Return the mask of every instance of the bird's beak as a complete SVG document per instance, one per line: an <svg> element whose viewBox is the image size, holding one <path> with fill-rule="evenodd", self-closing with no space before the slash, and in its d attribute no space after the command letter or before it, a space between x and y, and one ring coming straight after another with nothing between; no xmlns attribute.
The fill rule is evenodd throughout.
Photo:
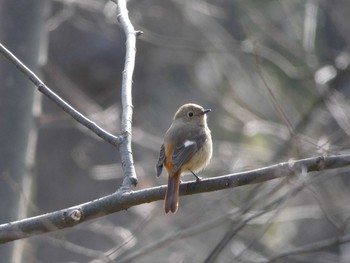
<svg viewBox="0 0 350 263"><path fill-rule="evenodd" d="M211 109L204 109L203 112L203 114L207 114L207 113L211 112Z"/></svg>

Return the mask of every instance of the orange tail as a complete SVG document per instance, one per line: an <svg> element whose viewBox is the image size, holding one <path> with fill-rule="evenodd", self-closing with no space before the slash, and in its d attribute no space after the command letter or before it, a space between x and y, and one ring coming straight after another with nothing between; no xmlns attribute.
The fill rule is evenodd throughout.
<svg viewBox="0 0 350 263"><path fill-rule="evenodd" d="M170 210L173 214L174 213L177 211L178 207L179 192L180 180L180 173L176 173L175 175L171 176L168 177L168 184L166 193L165 198L165 211L167 214Z"/></svg>

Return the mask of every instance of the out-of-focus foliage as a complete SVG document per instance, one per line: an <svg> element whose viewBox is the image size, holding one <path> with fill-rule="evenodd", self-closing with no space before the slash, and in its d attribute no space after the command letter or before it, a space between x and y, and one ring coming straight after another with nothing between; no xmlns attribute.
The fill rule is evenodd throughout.
<svg viewBox="0 0 350 263"><path fill-rule="evenodd" d="M155 168L162 139L176 109L185 102L194 102L212 109L209 118L214 144L214 155L211 163L201 176L216 176L260 167L282 161L324 154L335 154L348 151L350 130L349 109L350 80L349 76L350 2L345 0L269 1L236 0L204 1L155 1L128 1L129 14L136 29L145 32L137 41L137 55L133 86L134 119L133 146L140 189L166 183L166 175L156 179ZM350 209L346 203L349 198L347 169L305 175L303 171L295 177L252 186L180 198L180 210L174 215L164 215L162 202L152 203L99 219L75 228L30 239L26 247L27 262L159 262L203 262L223 241L217 262L265 262L272 256L325 239L346 235ZM125 37L116 19L113 3L98 0L62 1L54 0L47 21L47 59L43 69L45 82L70 103L110 132L117 134L119 130L121 74L125 56ZM38 118L39 130L35 187L33 215L74 205L111 193L117 189L123 177L117 151L89 131L77 124L48 100L42 97L42 113ZM316 253L299 254L283 258L277 262L348 262L350 250L346 244L323 248ZM259 212L267 212L255 217Z"/></svg>

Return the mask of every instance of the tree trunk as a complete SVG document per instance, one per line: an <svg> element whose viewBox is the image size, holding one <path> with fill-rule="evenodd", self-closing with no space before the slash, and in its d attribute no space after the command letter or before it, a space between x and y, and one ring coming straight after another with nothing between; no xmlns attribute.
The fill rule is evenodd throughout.
<svg viewBox="0 0 350 263"><path fill-rule="evenodd" d="M33 125L32 106L33 108L33 96L35 89L29 80L20 73L13 64L2 57L0 59L0 91L0 223L4 223L18 219L20 212L20 200L23 194L23 177L29 174L26 160L28 152L29 135ZM38 73L39 65L39 50L44 30L44 0L0 0L0 41L4 45L32 70ZM4 245L0 246L1 262L16 262L19 254L14 251L14 243Z"/></svg>

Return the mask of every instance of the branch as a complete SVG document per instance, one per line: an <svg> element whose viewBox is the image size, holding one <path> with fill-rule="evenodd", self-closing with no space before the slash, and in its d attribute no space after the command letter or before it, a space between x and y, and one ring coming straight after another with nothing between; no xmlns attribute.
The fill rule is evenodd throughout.
<svg viewBox="0 0 350 263"><path fill-rule="evenodd" d="M117 4L117 18L121 25L126 35L126 56L123 74L122 89L121 100L122 98L122 118L121 122L122 132L125 138L120 145L119 149L121 156L122 166L124 174L124 178L121 190L130 190L137 185L137 179L134 165L131 145L132 127L132 116L133 112L132 97L132 78L135 64L136 50L136 37L140 35L142 32L133 30L134 28L130 21L126 4L126 0L113 1Z"/></svg>
<svg viewBox="0 0 350 263"><path fill-rule="evenodd" d="M272 209L276 209L276 210L269 220L270 221L290 198L295 195L304 188L304 184L299 184L275 200L271 203L266 204L265 206L260 209L261 211L257 213L253 214L242 220L237 224L234 222L215 247L204 260L205 263L216 262L219 256L232 239L236 236L238 232L242 229L251 221L267 213ZM244 213L248 211L251 207L246 207ZM236 259L240 256L236 255L234 259ZM239 253L243 253L243 250ZM237 260L233 260L234 263ZM249 246L245 248L246 250Z"/></svg>
<svg viewBox="0 0 350 263"><path fill-rule="evenodd" d="M34 217L0 225L0 243L3 243L31 236L74 226L83 222L107 215L116 212L124 210L134 206L155 201L162 200L165 194L166 185L146 189L137 191L119 191L111 195L79 205L58 211ZM350 154L323 157L322 156L304 159L286 162L254 170L205 179L197 182L193 181L180 184L180 195L189 195L227 189L250 184L254 184L297 174L303 170L310 172L338 168L350 165Z"/></svg>
<svg viewBox="0 0 350 263"><path fill-rule="evenodd" d="M117 137L111 134L104 130L95 123L87 118L82 114L71 106L50 89L26 66L14 55L0 43L0 53L16 66L24 75L28 77L31 82L37 87L39 91L45 95L58 106L72 117L78 122L92 131L97 135L107 142L111 144L117 148L123 140L122 136Z"/></svg>
<svg viewBox="0 0 350 263"><path fill-rule="evenodd" d="M168 246L170 242L176 241L180 239L184 239L189 237L193 237L195 235L200 233L202 234L215 228L219 226L227 221L234 215L239 211L235 211L222 215L221 215L208 221L201 223L197 223L186 228L172 232L160 238L154 240L154 241L144 245L141 249L137 250L133 249L130 249L117 258L119 263L133 262L137 262L141 258L149 253L153 253L158 250L165 246Z"/></svg>
<svg viewBox="0 0 350 263"><path fill-rule="evenodd" d="M143 33L140 31L135 31L129 19L125 0L117 0L117 17L123 28L127 39L126 42L126 56L123 74L121 98L122 104L122 115L121 126L122 128L120 136L115 136L102 129L94 122L90 120L71 106L51 90L26 66L22 62L0 43L0 53L2 54L20 70L23 74L27 76L32 83L45 95L57 105L77 121L92 131L106 141L119 149L124 175L122 186L119 190L125 191L129 191L136 186L137 182L136 172L135 171L131 146L132 122L132 115L133 111L132 100L132 77L135 65L136 45L136 37Z"/></svg>
<svg viewBox="0 0 350 263"><path fill-rule="evenodd" d="M210 220L203 223L196 224L187 228L183 228L180 230L169 234L164 236L160 239L158 239L152 243L145 245L141 249L137 250L132 250L126 251L125 255L118 258L118 263L130 262L134 262L141 257L146 254L152 251L153 252L162 247L168 245L169 242L175 241L184 238L191 237L198 233L203 233L221 225L226 221L232 221L232 227L230 231L233 236L251 221L265 214L269 213L271 208L277 205L279 206L292 195L293 195L303 188L299 186L300 187L295 188L286 195L284 195L271 203L266 204L265 206L260 209L261 211L248 216L248 217L238 221L238 224L233 218L244 214L252 208L253 204L250 204L249 206L230 212L226 214L222 214L218 217ZM203 262L214 262L219 254L223 250L217 249L218 245L209 255ZM232 262L237 262L233 260Z"/></svg>
<svg viewBox="0 0 350 263"><path fill-rule="evenodd" d="M264 263L270 263L274 262L279 259L290 256L300 254L317 252L326 248L329 248L336 245L340 245L341 244L350 242L350 234L345 236L332 238L308 244L302 247L296 248L289 251L283 252L282 253L272 257L267 261L264 261Z"/></svg>

